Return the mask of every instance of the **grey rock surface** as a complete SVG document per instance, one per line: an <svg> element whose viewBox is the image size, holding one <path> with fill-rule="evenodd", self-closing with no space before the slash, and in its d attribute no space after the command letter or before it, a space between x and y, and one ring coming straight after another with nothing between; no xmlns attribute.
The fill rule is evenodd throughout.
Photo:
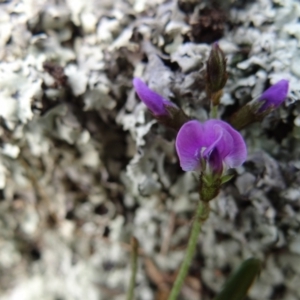
<svg viewBox="0 0 300 300"><path fill-rule="evenodd" d="M295 300L300 298L300 149L299 145L300 133L300 73L299 69L300 17L300 3L296 0L233 1L230 7L209 10L206 1L122 0L11 1L0 1L0 300L67 300L84 299L88 300L125 299L130 271L130 238L132 234L139 240L141 252L137 277L136 300L166 299L164 293L169 289L184 254L194 210L198 200L196 175L180 171L174 147L175 134L158 125L134 93L131 82L134 76L141 77L156 91L181 106L187 114L200 120L207 120L209 107L204 88L204 70L211 43L218 40L227 57L229 79L221 99L220 116L226 118L241 105L258 96L270 85L283 78L291 81L286 103L261 123L242 130L249 152L247 161L211 204L211 213L199 237L197 253L180 299L211 299L220 289L230 272L248 257L255 256L263 261L262 274L250 291L249 300Z"/></svg>

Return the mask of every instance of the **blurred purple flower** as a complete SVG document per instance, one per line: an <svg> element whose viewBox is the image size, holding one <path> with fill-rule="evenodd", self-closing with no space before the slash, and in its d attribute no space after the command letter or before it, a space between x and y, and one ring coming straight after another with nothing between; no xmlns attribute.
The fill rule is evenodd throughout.
<svg viewBox="0 0 300 300"><path fill-rule="evenodd" d="M133 85L135 89L136 92L141 100L148 108L153 114L155 116L161 116L168 115L168 111L167 111L166 107L170 106L173 107L177 107L175 104L164 98L160 95L149 88L142 80L138 78L134 78L133 81Z"/></svg>
<svg viewBox="0 0 300 300"><path fill-rule="evenodd" d="M278 82L269 88L265 91L263 93L258 99L260 101L265 101L265 103L260 107L259 112L263 112L272 106L272 107L276 108L280 106L282 104L286 97L288 92L289 84L288 80L283 79Z"/></svg>
<svg viewBox="0 0 300 300"><path fill-rule="evenodd" d="M247 151L245 143L240 133L234 129L227 123L220 120L212 119L203 123L193 120L186 123L181 127L176 139L176 148L179 158L181 167L185 171L201 170L206 162L208 164L211 170L215 173L221 174L224 166L228 168L232 168L240 166L246 159L247 155Z"/></svg>

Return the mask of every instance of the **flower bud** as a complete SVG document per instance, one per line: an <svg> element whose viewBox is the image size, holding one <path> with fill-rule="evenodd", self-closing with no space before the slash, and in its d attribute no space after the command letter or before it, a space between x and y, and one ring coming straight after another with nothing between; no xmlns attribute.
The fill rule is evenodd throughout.
<svg viewBox="0 0 300 300"><path fill-rule="evenodd" d="M288 93L289 83L288 81L283 79L278 82L272 86L262 93L262 95L248 103L241 108L235 113L230 117L229 122L233 127L239 130L255 122L259 122L263 120L268 114L279 107L284 101Z"/></svg>
<svg viewBox="0 0 300 300"><path fill-rule="evenodd" d="M213 43L211 51L207 62L206 71L206 91L212 102L214 106L218 105L222 94L222 90L225 85L227 81L228 75L226 71L226 61L225 56L223 52L217 43Z"/></svg>
<svg viewBox="0 0 300 300"><path fill-rule="evenodd" d="M145 104L156 120L166 126L176 130L179 130L184 123L189 121L190 119L180 108L170 101L166 99L162 96L149 88L142 80L138 78L134 78L133 83L136 92L143 103Z"/></svg>
<svg viewBox="0 0 300 300"><path fill-rule="evenodd" d="M283 79L278 82L269 88L265 91L263 93L256 101L260 101L264 102L262 106L260 107L259 112L263 112L270 108L274 108L273 109L277 108L282 104L285 99L287 95L289 86L289 81Z"/></svg>

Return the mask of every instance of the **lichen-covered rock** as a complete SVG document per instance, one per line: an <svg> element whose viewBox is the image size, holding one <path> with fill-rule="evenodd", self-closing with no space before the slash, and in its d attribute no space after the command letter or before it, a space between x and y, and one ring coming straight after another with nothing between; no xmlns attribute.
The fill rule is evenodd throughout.
<svg viewBox="0 0 300 300"><path fill-rule="evenodd" d="M161 299L170 287L184 254L192 218L198 200L197 179L194 174L181 172L174 148L175 133L157 124L136 96L132 87L132 77L141 77L156 91L180 106L189 115L202 121L207 120L209 105L205 92L205 66L211 43L217 39L227 58L229 78L221 99L220 116L225 119L241 105L258 96L270 85L283 78L291 82L288 98L283 106L262 122L242 130L250 152L247 161L211 204L211 212L199 238L199 245L190 274L182 291L182 299L210 299L220 290L229 273L245 259L253 255L262 260L264 267L261 276L250 291L249 300L295 300L299 298L300 260L299 222L300 218L299 103L300 96L299 31L300 3L296 0L277 0L235 1L229 6L226 0L220 7L209 7L205 1L143 1L88 1L84 0L59 2L42 0L38 1L0 1L0 58L0 298L11 300L58 299L124 299L130 272L129 236L134 235L138 238L141 252L137 277L136 299Z"/></svg>

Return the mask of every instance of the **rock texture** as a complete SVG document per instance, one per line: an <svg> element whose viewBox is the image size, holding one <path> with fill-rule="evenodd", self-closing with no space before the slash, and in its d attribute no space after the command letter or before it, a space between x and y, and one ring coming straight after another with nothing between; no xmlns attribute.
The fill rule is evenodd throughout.
<svg viewBox="0 0 300 300"><path fill-rule="evenodd" d="M245 259L253 255L263 261L264 270L248 296L252 300L295 300L300 298L300 159L300 105L300 66L299 62L300 24L300 5L298 0L276 0L234 1L231 5L189 0L168 1L120 0L0 1L0 284L0 298L8 300L85 299L89 300L124 299L130 273L130 238L132 234L139 240L141 251L137 281L136 300L165 299L183 256L195 207L198 200L196 178L190 173L182 173L174 149L174 134L156 123L136 96L132 87L132 76L142 77L155 90L182 107L187 114L200 120L207 119L209 106L204 89L204 70L211 43L218 40L227 57L229 77L221 102L220 115L225 120L241 105L258 96L271 84L283 78L290 80L290 92L285 104L262 123L246 128L242 133L248 145L249 155L247 161L211 204L212 210L200 236L197 254L182 292L182 299L211 299L220 289L229 273Z"/></svg>

